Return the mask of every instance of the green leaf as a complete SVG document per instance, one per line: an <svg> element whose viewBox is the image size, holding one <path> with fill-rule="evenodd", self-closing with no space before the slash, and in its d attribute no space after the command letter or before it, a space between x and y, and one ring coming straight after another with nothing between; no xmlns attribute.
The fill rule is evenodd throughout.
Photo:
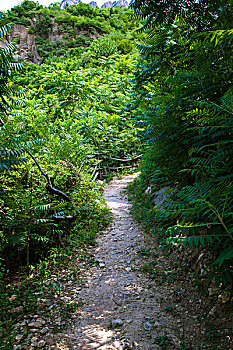
<svg viewBox="0 0 233 350"><path fill-rule="evenodd" d="M223 251L214 262L214 264L218 264L220 267L224 262L224 261L229 259L233 259L233 247L229 247Z"/></svg>

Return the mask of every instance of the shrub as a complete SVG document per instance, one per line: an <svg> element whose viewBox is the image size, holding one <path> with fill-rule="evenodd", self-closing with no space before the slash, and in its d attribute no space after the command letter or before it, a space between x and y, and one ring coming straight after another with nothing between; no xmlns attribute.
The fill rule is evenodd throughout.
<svg viewBox="0 0 233 350"><path fill-rule="evenodd" d="M117 47L113 41L107 37L106 38L102 38L98 40L95 40L90 46L90 51L94 53L95 57L98 58L104 56L104 57L108 57L112 55L117 52Z"/></svg>

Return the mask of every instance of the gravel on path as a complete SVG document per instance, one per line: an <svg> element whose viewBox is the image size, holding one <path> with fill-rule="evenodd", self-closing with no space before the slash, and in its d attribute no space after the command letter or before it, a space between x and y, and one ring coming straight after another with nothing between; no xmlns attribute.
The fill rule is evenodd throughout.
<svg viewBox="0 0 233 350"><path fill-rule="evenodd" d="M131 206L123 192L129 183L133 181L137 174L125 176L120 179L114 178L106 187L104 192L107 203L112 212L113 218L112 224L98 237L97 246L93 253L99 264L87 271L85 279L85 287L82 293L83 308L79 317L73 323L64 342L67 349L85 350L96 349L102 350L117 349L131 349L152 350L161 349L156 340L158 336L165 342L169 338L172 345L165 348L178 349L180 343L179 339L182 332L182 326L172 316L161 310L160 299L160 289L141 271L142 259L137 252L144 246L144 233L141 227L134 220L130 212Z"/></svg>

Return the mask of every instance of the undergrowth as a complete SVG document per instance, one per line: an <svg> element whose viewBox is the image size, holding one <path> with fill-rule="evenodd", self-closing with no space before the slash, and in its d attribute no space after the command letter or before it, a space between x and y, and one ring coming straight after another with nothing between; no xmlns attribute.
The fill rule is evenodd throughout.
<svg viewBox="0 0 233 350"><path fill-rule="evenodd" d="M46 319L53 320L51 307L55 301L56 312L61 316L62 321L68 321L72 315L81 305L61 298L64 283L72 281L82 285L82 276L80 267L87 269L94 264L98 264L90 252L89 245L95 245L96 234L108 224L111 220L109 210L105 208L100 217L92 217L88 224L77 232L77 227L74 226L67 240L65 247L55 247L50 249L47 254L47 257L43 257L37 264L31 265L28 274L25 266L20 266L15 273L10 272L2 267L0 271L0 337L1 349L12 350L19 341L17 338L16 328L17 324L21 324L25 334L20 339L20 344L27 344L29 340L30 330L28 325L29 321L25 323L25 319L37 314ZM57 331L55 326L54 335Z"/></svg>
<svg viewBox="0 0 233 350"><path fill-rule="evenodd" d="M146 234L145 246L140 248L137 253L142 259L141 271L146 274L148 278L152 280L157 287L155 293L157 296L159 286L168 291L166 298L160 297L160 304L164 312L178 319L183 319L183 337L181 341L180 349L198 349L206 347L210 349L230 348L232 341L231 320L231 311L232 301L228 296L227 303L223 304L218 303L218 296L226 292L230 297L229 290L229 285L222 285L211 284L208 280L208 276L211 276L212 258L210 254L210 250L193 248L187 246L186 248L170 246L167 242L167 238L166 234L167 228L171 224L159 217L158 212L154 210L154 205L151 200L151 194L147 192L148 186L140 177L128 186L128 197L132 204L132 212L137 220L142 226ZM193 317L198 321L199 327L193 329L192 334L193 338L190 340L190 325L188 321L184 321L184 314L191 318ZM158 334L156 341L162 348L166 349L169 343L169 338L163 335ZM208 288L213 285L215 292L210 298ZM207 262L201 263L201 256L207 256ZM208 312L215 310L216 314L212 315ZM217 315L222 318L220 323L218 320ZM199 271L204 268L205 270Z"/></svg>

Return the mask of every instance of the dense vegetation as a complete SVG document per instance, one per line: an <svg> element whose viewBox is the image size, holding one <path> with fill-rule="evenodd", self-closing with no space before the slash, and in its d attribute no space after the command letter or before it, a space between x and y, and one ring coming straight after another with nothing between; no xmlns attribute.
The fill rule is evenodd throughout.
<svg viewBox="0 0 233 350"><path fill-rule="evenodd" d="M64 245L65 236L69 236L69 240L85 241L82 235L82 230L89 231L86 240L90 242L102 223L106 210L101 194L101 185L94 180L106 178L112 172L122 168L121 160L129 159L129 163L123 163L126 167L131 167L140 150L137 144L138 133L127 113L133 66L136 56L117 55L117 44L122 45L122 33L113 32L107 36L95 41L87 48L82 47L81 54L72 51L61 57L50 56L43 65L27 64L19 65L13 61L13 45L7 46L2 52L7 62L10 74L4 77L8 90L1 93L5 106L2 110L2 131L1 146L3 158L1 162L1 247L0 252L7 266L14 261L14 265L29 265L53 246ZM45 9L31 1L27 1L8 12L11 20L30 18L37 15L37 11L43 11L41 19L48 13L59 14L56 20L70 15L71 12L80 13L86 9L98 14L99 9L94 10L88 5L81 4L59 12L57 4ZM21 71L13 80L20 86L23 97L19 97L18 106L11 108L8 103L16 92L9 84L15 64ZM129 13L121 11L127 19ZM128 44L124 43L125 51ZM121 13L118 8L115 13Z"/></svg>
<svg viewBox="0 0 233 350"><path fill-rule="evenodd" d="M137 122L147 126L145 138L149 144L143 161L141 178L136 185L139 192L137 203L148 186L152 186L152 194L162 187L166 188L167 197L172 195L172 199L164 203L162 207L151 207L150 220L164 227L163 238L168 243L177 246L203 247L208 250L214 250L215 261L212 267L216 273L211 275L210 279L215 277L225 283L232 282L233 234L232 212L233 194L232 168L233 164L232 129L233 125L232 113L233 109L232 70L232 3L228 1L195 1L167 2L135 0L133 6L137 18L144 19L144 25L141 30L148 37L143 45L138 45L141 55L136 76L134 97L138 112Z"/></svg>
<svg viewBox="0 0 233 350"><path fill-rule="evenodd" d="M44 7L33 1L27 0L7 12L7 20L15 24L23 24L29 28L29 32L35 35L36 48L42 61L49 57L62 56L65 54L78 55L86 62L92 58L92 50L83 50L83 48L89 47L94 40L108 34L104 42L105 46L108 46L108 53L105 49L105 54L119 53L124 54L130 53L133 49L133 42L138 35L135 30L138 26L139 22L134 20L132 10L119 8L107 9L93 8L87 4L81 3L77 5L68 6L65 10L59 10L59 3L52 4L48 7ZM99 54L103 55L100 49Z"/></svg>
<svg viewBox="0 0 233 350"><path fill-rule="evenodd" d="M74 250L80 249L80 259L86 259L85 245L95 243L94 239L98 231L110 221L110 214L102 194L103 180L109 180L113 173L134 167L142 150L138 137L140 130L136 130L127 110L129 104L132 74L137 57L133 44L134 36L131 32L136 23L131 20L132 11L92 9L89 5L80 4L61 12L56 4L46 8L42 7L31 1L26 1L2 16L1 39L11 30L7 22L19 23L29 26L32 33L40 37L41 43L37 42L37 48L44 63L40 65L25 62L17 63L13 57L16 45L10 44L0 51L1 67L1 96L0 185L0 286L1 322L0 341L6 349L12 349L15 337L12 328L18 316L17 312L11 313L12 305L19 311L25 296L27 300L23 312L35 312L38 306L34 296L45 292L39 282L50 275L60 261L65 263ZM52 17L58 25L59 36L62 32L62 42L49 40L50 27ZM5 287L13 270L19 272L14 282ZM99 40L89 37L93 30L98 32ZM79 41L77 30L84 30L82 34L85 41ZM36 277L27 279L25 274ZM68 312L65 305L62 313ZM15 296L12 304L11 294Z"/></svg>
<svg viewBox="0 0 233 350"><path fill-rule="evenodd" d="M143 214L155 231L162 227L161 236L166 244L203 248L214 253L211 279L215 277L224 284L232 283L233 235L232 212L233 191L232 170L232 96L232 5L230 1L175 1L135 0L132 4L137 20L132 19L132 10L92 8L85 4L69 7L61 12L57 3L45 8L32 1L27 0L1 17L1 39L10 31L9 22L26 25L34 36L42 65L15 62L13 55L16 45L10 44L0 51L1 84L0 99L0 232L1 296L2 334L6 348L11 349L13 345L11 323L15 316L9 311L12 305L19 308L23 293L30 296L26 311L36 310L36 302L32 296L38 286L26 278L18 287L18 280L6 288L8 273L20 266L29 275L41 276L41 282L47 273L44 268L47 263L50 271L57 258L63 259L78 247L93 244L95 235L111 219L102 196L102 183L97 180L109 179L114 171L131 168L142 152L146 149L141 166L141 176L133 185L137 210L144 207ZM145 207L148 197L145 192L149 185L153 194L163 187L169 199L160 207L149 204L149 210ZM137 34L135 30L141 20L146 21ZM140 54L139 58L134 44L144 38L144 44L136 44ZM18 295L11 303L10 294ZM48 262L46 257L52 258L54 263Z"/></svg>

